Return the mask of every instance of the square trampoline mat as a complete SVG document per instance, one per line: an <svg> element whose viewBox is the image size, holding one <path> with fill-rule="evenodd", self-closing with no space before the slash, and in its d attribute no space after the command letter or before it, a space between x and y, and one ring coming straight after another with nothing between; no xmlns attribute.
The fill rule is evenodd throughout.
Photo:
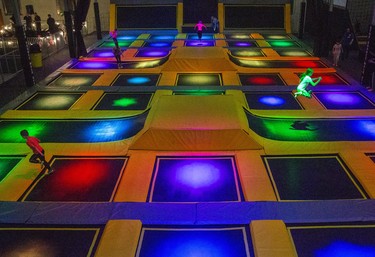
<svg viewBox="0 0 375 257"><path fill-rule="evenodd" d="M282 85L286 85L286 84L278 72L273 74L240 74L238 75L240 79L241 85L257 85L271 86Z"/></svg>
<svg viewBox="0 0 375 257"><path fill-rule="evenodd" d="M49 175L41 174L26 191L20 200L23 201L43 201L66 202L107 202L112 201L127 161L127 157L55 157L50 164L54 168L55 172Z"/></svg>
<svg viewBox="0 0 375 257"><path fill-rule="evenodd" d="M221 74L211 74L192 73L188 74L177 74L177 77L175 85L180 86L221 86L222 84L222 79Z"/></svg>
<svg viewBox="0 0 375 257"><path fill-rule="evenodd" d="M157 85L160 78L160 74L119 74L111 85L114 86L155 86Z"/></svg>
<svg viewBox="0 0 375 257"><path fill-rule="evenodd" d="M295 97L289 92L266 92L245 92L245 96L250 109L269 110L298 110L303 109Z"/></svg>
<svg viewBox="0 0 375 257"><path fill-rule="evenodd" d="M238 202L243 200L243 195L237 172L234 157L230 156L223 156L219 157L157 157L154 168L153 176L148 198L148 202L208 202L227 201Z"/></svg>
<svg viewBox="0 0 375 257"><path fill-rule="evenodd" d="M84 93L52 92L38 92L22 103L14 109L21 110L67 110L71 108L79 99Z"/></svg>
<svg viewBox="0 0 375 257"><path fill-rule="evenodd" d="M292 238L298 256L330 257L342 257L346 256L350 257L371 256L375 256L375 225L358 224L354 225L348 224L339 224L335 223L334 225L294 226L288 226L288 230Z"/></svg>
<svg viewBox="0 0 375 257"><path fill-rule="evenodd" d="M0 182L4 180L13 169L25 156L20 156L14 155L16 156L8 155L4 155L0 156Z"/></svg>
<svg viewBox="0 0 375 257"><path fill-rule="evenodd" d="M93 109L96 110L143 110L147 109L153 94L151 93L104 93L100 100L98 102Z"/></svg>
<svg viewBox="0 0 375 257"><path fill-rule="evenodd" d="M245 257L253 257L254 255L248 226L218 227L212 226L208 227L149 227L142 228L141 234L137 250L136 257L152 257L156 256L171 257L196 256Z"/></svg>
<svg viewBox="0 0 375 257"><path fill-rule="evenodd" d="M336 155L313 155L309 156L262 156L272 182L274 186L276 195L279 200L327 200L350 199L367 199L368 197L366 193L342 160Z"/></svg>
<svg viewBox="0 0 375 257"><path fill-rule="evenodd" d="M0 225L0 242L1 256L7 257L16 256L63 256L86 257L93 257L95 253L99 239L102 232L102 227L84 226L68 226L64 227L60 226L27 226L23 225Z"/></svg>
<svg viewBox="0 0 375 257"><path fill-rule="evenodd" d="M359 92L346 92L343 91L339 92L314 92L314 95L319 101L326 109L340 110L353 109L374 109L375 107L374 103L372 102L362 94Z"/></svg>
<svg viewBox="0 0 375 257"><path fill-rule="evenodd" d="M47 85L50 86L68 87L75 86L75 87L82 86L92 86L97 79L102 75L100 74L87 74L83 73L79 74L75 73L68 74L64 73L65 74L62 74L50 83Z"/></svg>

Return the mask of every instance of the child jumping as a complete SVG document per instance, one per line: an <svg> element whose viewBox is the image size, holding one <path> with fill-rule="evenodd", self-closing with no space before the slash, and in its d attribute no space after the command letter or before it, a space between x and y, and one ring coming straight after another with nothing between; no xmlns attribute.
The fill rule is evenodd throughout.
<svg viewBox="0 0 375 257"><path fill-rule="evenodd" d="M310 83L313 86L315 86L320 82L322 78L321 77L317 78L311 78L312 75L314 71L310 68L308 68L305 72L301 74L300 78L300 82L298 86L297 87L297 92L294 93L294 97L297 97L298 95L302 95L306 97L311 98L311 90L308 91L306 90Z"/></svg>
<svg viewBox="0 0 375 257"><path fill-rule="evenodd" d="M207 29L207 27L201 22L203 21L200 21L195 25L194 30L198 31L197 32L198 38L200 40L202 39L203 27L206 31Z"/></svg>
<svg viewBox="0 0 375 257"><path fill-rule="evenodd" d="M54 170L45 159L45 153L44 149L39 145L40 141L38 138L30 136L27 130L23 130L19 133L25 140L26 138L26 143L30 148L33 152L33 155L30 157L29 162L34 163L40 163L42 166L43 169L44 167L48 170L47 174L51 174Z"/></svg>

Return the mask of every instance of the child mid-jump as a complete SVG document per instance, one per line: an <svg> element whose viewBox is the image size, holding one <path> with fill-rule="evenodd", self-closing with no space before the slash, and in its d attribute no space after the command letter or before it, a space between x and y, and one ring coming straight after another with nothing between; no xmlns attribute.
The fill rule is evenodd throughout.
<svg viewBox="0 0 375 257"><path fill-rule="evenodd" d="M315 86L320 82L322 78L321 77L315 78L311 78L312 75L314 71L310 68L308 68L305 72L301 74L300 78L300 82L298 86L297 87L297 92L294 93L294 97L296 97L299 95L305 96L306 97L311 98L311 90L308 91L306 90L309 85Z"/></svg>
<svg viewBox="0 0 375 257"><path fill-rule="evenodd" d="M46 160L45 157L45 152L43 148L39 145L40 140L38 138L30 136L27 130L23 130L19 133L25 140L26 138L26 143L30 148L33 152L32 156L30 157L29 162L34 163L40 163L42 166L43 169L44 167L48 170L47 174L51 174L54 170Z"/></svg>

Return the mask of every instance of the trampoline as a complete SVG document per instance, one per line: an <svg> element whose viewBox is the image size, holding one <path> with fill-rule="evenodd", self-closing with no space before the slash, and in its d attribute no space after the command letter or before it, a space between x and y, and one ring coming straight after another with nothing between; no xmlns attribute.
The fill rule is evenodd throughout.
<svg viewBox="0 0 375 257"><path fill-rule="evenodd" d="M311 68L328 68L326 67L328 66L321 61L303 60L291 61L273 60L275 61L267 60L249 60L231 57L230 59L236 64L240 66L251 68L306 68L304 69ZM316 76L316 74L313 75Z"/></svg>
<svg viewBox="0 0 375 257"><path fill-rule="evenodd" d="M155 86L157 85L160 78L160 74L119 74L115 79L113 83L112 82L112 86Z"/></svg>
<svg viewBox="0 0 375 257"><path fill-rule="evenodd" d="M226 41L228 47L244 48L259 47L256 42L257 41L242 41L236 40L232 40L230 41Z"/></svg>
<svg viewBox="0 0 375 257"><path fill-rule="evenodd" d="M0 156L0 183L4 180L13 169L25 156L18 156L6 155L4 156Z"/></svg>
<svg viewBox="0 0 375 257"><path fill-rule="evenodd" d="M262 92L255 92L253 93L245 93L246 100L250 109L271 110L298 110L302 109L301 105L298 102L290 92L277 92L273 93L273 92L268 93Z"/></svg>
<svg viewBox="0 0 375 257"><path fill-rule="evenodd" d="M151 99L152 95L151 93L105 93L95 106L93 109L96 110L143 110L147 109Z"/></svg>
<svg viewBox="0 0 375 257"><path fill-rule="evenodd" d="M230 48L229 50L231 54L232 55L236 57L261 57L265 56L265 55L261 49L240 49Z"/></svg>
<svg viewBox="0 0 375 257"><path fill-rule="evenodd" d="M127 161L127 158L93 157L73 157L75 156L64 157L59 157L53 158L51 165L56 170L52 175L42 175L34 182L20 199L22 201L82 202L105 202L112 201L120 178Z"/></svg>
<svg viewBox="0 0 375 257"><path fill-rule="evenodd" d="M311 57L312 55L311 53L305 50L301 49L284 49L276 48L278 49L274 49L280 56L287 57Z"/></svg>
<svg viewBox="0 0 375 257"><path fill-rule="evenodd" d="M350 171L338 156L323 155L311 156L264 156L263 158L275 189L278 200L300 201L305 200L327 200L350 199L367 199L367 195L360 186Z"/></svg>
<svg viewBox="0 0 375 257"><path fill-rule="evenodd" d="M322 79L319 83L319 85L350 85L350 83L336 73L314 73L312 77L314 78L318 77L322 77ZM302 73L297 73L298 76L302 75L300 74Z"/></svg>
<svg viewBox="0 0 375 257"><path fill-rule="evenodd" d="M177 74L177 78L176 85L179 86L218 86L222 85L222 81L221 74L196 74L193 73L189 74Z"/></svg>
<svg viewBox="0 0 375 257"><path fill-rule="evenodd" d="M254 85L259 86L257 85L271 86L282 85L286 85L286 84L280 75L281 74L239 74L240 82L241 80L241 85Z"/></svg>
<svg viewBox="0 0 375 257"><path fill-rule="evenodd" d="M170 49L166 50L164 49L139 49L135 55L135 57L150 57L148 58L157 57L165 57L169 55L170 51Z"/></svg>
<svg viewBox="0 0 375 257"><path fill-rule="evenodd" d="M14 109L21 110L67 110L71 108L74 103L75 103L82 97L83 93L57 92L38 92L32 96L16 108Z"/></svg>
<svg viewBox="0 0 375 257"><path fill-rule="evenodd" d="M237 202L243 199L241 187L238 178L237 171L233 157L224 157L158 157L155 164L153 177L148 198L150 202L189 202L232 201Z"/></svg>
<svg viewBox="0 0 375 257"><path fill-rule="evenodd" d="M339 91L337 92L314 92L314 96L319 100L326 109L340 110L353 109L374 109L375 107L374 103L372 102L359 92L347 92Z"/></svg>
<svg viewBox="0 0 375 257"><path fill-rule="evenodd" d="M192 47L208 47L215 46L215 41L213 40L188 40L190 41L185 41L185 46Z"/></svg>
<svg viewBox="0 0 375 257"><path fill-rule="evenodd" d="M143 127L143 126L148 113L147 111L139 115L123 118L88 120L71 120L67 119L55 120L0 120L0 133L3 135L0 139L0 143L24 143L24 140L19 136L20 130L27 129L31 135L38 137L42 142L67 143L83 143L106 142L123 140L133 136L139 132Z"/></svg>
<svg viewBox="0 0 375 257"><path fill-rule="evenodd" d="M192 228L156 227L144 227L141 232L140 242L139 243L136 256L139 257L152 257L156 256L171 257L200 256L205 256L230 257L234 256L239 257L254 257L251 242L249 234L248 227L243 226L241 227L212 227L202 228L196 227Z"/></svg>
<svg viewBox="0 0 375 257"><path fill-rule="evenodd" d="M375 237L373 236L375 233L375 225L371 224L347 224L332 224L308 226L289 226L288 229L294 243L298 257L308 257L312 256L317 257L330 257L361 256L365 257L375 256Z"/></svg>
<svg viewBox="0 0 375 257"><path fill-rule="evenodd" d="M94 257L98 242L99 241L102 229L100 226L96 227L90 226L43 226L33 225L26 226L23 224L10 226L4 225L0 225L0 247L2 250L2 256L63 256L86 257Z"/></svg>
<svg viewBox="0 0 375 257"><path fill-rule="evenodd" d="M69 74L63 73L65 74L62 74L50 83L49 82L48 86L66 87L77 86L77 87L82 86L92 86L95 81L102 75L100 74L89 74L85 73L79 74L73 73L75 74Z"/></svg>
<svg viewBox="0 0 375 257"><path fill-rule="evenodd" d="M273 118L256 116L251 113L246 111L249 124L249 127L259 135L269 139L284 141L302 141L306 142L329 141L375 141L375 119L369 118L349 118L345 119L341 118L322 119L292 118Z"/></svg>

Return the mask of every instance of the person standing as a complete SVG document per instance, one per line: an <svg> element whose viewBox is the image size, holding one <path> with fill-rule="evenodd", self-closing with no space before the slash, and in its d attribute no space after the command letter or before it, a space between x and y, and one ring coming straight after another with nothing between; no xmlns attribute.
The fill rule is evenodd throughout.
<svg viewBox="0 0 375 257"><path fill-rule="evenodd" d="M114 42L116 47L119 47L117 38L118 34L117 29L112 30L114 31L110 31L110 34Z"/></svg>
<svg viewBox="0 0 375 257"><path fill-rule="evenodd" d="M354 41L354 35L351 31L350 28L347 28L342 39L343 53L343 59L345 59L349 57L349 55L352 45Z"/></svg>
<svg viewBox="0 0 375 257"><path fill-rule="evenodd" d="M203 27L206 31L207 29L207 27L201 22L203 21L200 21L195 25L194 30L198 31L197 32L198 38L200 41L202 38Z"/></svg>
<svg viewBox="0 0 375 257"><path fill-rule="evenodd" d="M215 34L216 32L217 30L218 32L218 27L219 23L218 19L214 16L211 16L211 25L214 32Z"/></svg>
<svg viewBox="0 0 375 257"><path fill-rule="evenodd" d="M118 46L114 46L112 50L113 53L116 59L116 60L118 67L118 68L122 68L121 58L122 52L121 48Z"/></svg>
<svg viewBox="0 0 375 257"><path fill-rule="evenodd" d="M51 18L53 17L49 14L48 13L47 23L49 32L52 34L56 32L56 23L54 18Z"/></svg>
<svg viewBox="0 0 375 257"><path fill-rule="evenodd" d="M39 163L42 165L42 169L45 168L48 170L47 174L51 174L54 170L46 160L45 157L45 153L44 149L39 145L40 141L38 138L30 136L28 131L27 130L23 130L19 133L25 140L26 138L26 143L30 148L33 152L33 153L29 160L30 163Z"/></svg>
<svg viewBox="0 0 375 257"><path fill-rule="evenodd" d="M41 18L35 11L34 15L34 19L36 27L37 35L40 35L41 33Z"/></svg>
<svg viewBox="0 0 375 257"><path fill-rule="evenodd" d="M342 43L341 45L340 40L336 40L336 43L334 45L332 49L333 59L333 66L336 66L337 68L340 58L341 54L343 50L342 47Z"/></svg>
<svg viewBox="0 0 375 257"><path fill-rule="evenodd" d="M24 18L26 27L26 31L31 31L32 29L32 18L28 12L25 17L24 15Z"/></svg>

